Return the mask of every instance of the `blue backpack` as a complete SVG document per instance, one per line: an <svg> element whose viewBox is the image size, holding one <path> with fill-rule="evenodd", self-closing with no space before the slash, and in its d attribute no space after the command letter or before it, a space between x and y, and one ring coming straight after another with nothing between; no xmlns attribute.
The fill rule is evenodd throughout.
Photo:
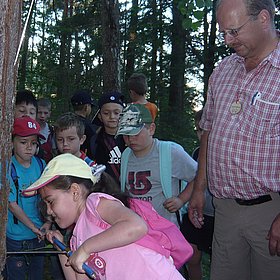
<svg viewBox="0 0 280 280"><path fill-rule="evenodd" d="M159 149L160 171L160 175L161 183L164 195L167 199L172 197L172 173L171 152L171 146L173 145L177 145L180 149L184 148L178 144L174 142L168 141L160 141L159 144ZM130 154L133 151L129 148L126 148L123 152L121 158L121 166L120 175L121 191L124 192L125 190L125 184L126 180L127 168L128 161ZM186 187L187 183L186 181L181 180L180 183L179 190L180 192Z"/></svg>
<svg viewBox="0 0 280 280"><path fill-rule="evenodd" d="M192 256L193 252L191 245L186 240L177 226L157 213L150 202L137 199L130 199L130 208L144 219L148 227L148 234L136 242L138 244L151 249L167 257L167 258L171 256L177 269L178 269ZM181 146L173 142L165 141L160 141L159 151L160 165L160 177L164 195L167 199L172 197L172 176L171 153L171 145L173 144L177 145L183 150ZM126 148L121 157L121 175L120 179L121 183L121 191L125 192L125 185L128 159L131 152L132 152L130 148ZM186 181L180 187L186 186ZM179 218L177 214L178 223L179 222Z"/></svg>
<svg viewBox="0 0 280 280"><path fill-rule="evenodd" d="M19 177L18 177L16 169L12 161L11 163L11 177L13 181L16 188L16 202L18 205L19 193L19 186L18 181ZM40 169L40 173L41 175L44 169L44 165L42 159L36 156L35 155L35 159L36 159ZM18 224L18 220L14 215L13 217L14 223L17 224Z"/></svg>

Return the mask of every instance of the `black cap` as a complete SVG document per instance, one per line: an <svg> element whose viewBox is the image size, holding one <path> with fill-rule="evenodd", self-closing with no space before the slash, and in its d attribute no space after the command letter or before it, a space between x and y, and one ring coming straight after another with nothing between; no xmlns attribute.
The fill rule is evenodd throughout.
<svg viewBox="0 0 280 280"><path fill-rule="evenodd" d="M93 98L91 96L89 91L85 90L80 90L76 92L75 92L71 99L71 103L74 107L76 105L91 104L92 106L95 105L94 102Z"/></svg>
<svg viewBox="0 0 280 280"><path fill-rule="evenodd" d="M98 102L98 106L100 110L104 104L111 103L115 103L119 104L124 107L125 106L124 101L124 95L118 92L107 92L109 93L102 94Z"/></svg>

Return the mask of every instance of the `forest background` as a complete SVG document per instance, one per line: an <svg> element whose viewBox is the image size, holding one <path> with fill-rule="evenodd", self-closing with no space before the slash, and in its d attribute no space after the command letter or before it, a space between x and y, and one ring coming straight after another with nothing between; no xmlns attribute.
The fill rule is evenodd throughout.
<svg viewBox="0 0 280 280"><path fill-rule="evenodd" d="M160 111L156 121L157 127L156 136L161 139L173 140L181 144L190 154L198 144L194 128L193 118L195 110L202 107L205 101L209 77L217 63L225 56L231 53L217 37L218 31L215 14L216 0L121 0L0 0L0 130L1 156L0 213L2 218L0 222L0 272L5 262L5 225L7 213L7 200L9 189L6 178L11 152L11 132L13 120L13 110L15 91L26 88L33 91L38 98L46 97L51 99L53 106L51 122L55 120L60 114L71 110L70 98L76 89L90 89L95 101L105 92L117 90L122 92L129 102L129 97L126 85L127 78L134 72L142 72L148 77L149 91L149 99L157 104ZM278 29L280 28L279 0L275 0L277 10L275 23ZM23 28L27 21L26 30L18 57L16 56ZM30 7L32 7L30 18L27 22Z"/></svg>

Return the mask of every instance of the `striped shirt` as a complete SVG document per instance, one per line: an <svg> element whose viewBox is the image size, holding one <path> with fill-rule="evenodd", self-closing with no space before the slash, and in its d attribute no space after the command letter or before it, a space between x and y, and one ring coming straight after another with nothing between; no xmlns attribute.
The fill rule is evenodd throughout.
<svg viewBox="0 0 280 280"><path fill-rule="evenodd" d="M207 100L200 125L204 130L209 131L207 159L207 171L209 188L215 197L222 198L231 198L252 199L270 192L280 192L280 44L279 42L277 48L254 69L249 72L245 71L244 58L234 54L224 59L214 71L210 79ZM231 105L238 100L242 107L240 112L235 114L231 113Z"/></svg>

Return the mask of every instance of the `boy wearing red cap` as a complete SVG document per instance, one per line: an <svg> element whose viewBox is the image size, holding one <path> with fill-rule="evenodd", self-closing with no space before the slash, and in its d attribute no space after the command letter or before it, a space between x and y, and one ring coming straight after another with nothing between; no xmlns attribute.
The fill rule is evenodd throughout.
<svg viewBox="0 0 280 280"><path fill-rule="evenodd" d="M40 127L38 122L28 116L15 119L12 134L13 152L11 174L12 179L10 184L11 188L9 196L8 223L7 224L6 241L7 251L23 251L38 248L44 246L41 241L44 237L44 230L48 229L51 224L42 222L38 206L39 196L35 196L30 198L26 198L21 195L21 192L28 187L40 177L42 170L46 165L44 161L34 156L38 146L38 137L43 137L40 133ZM27 255L11 255L7 258L5 270L5 278L12 280L25 279L27 274L30 279L43 279L44 259L43 255L26 257L28 256Z"/></svg>

